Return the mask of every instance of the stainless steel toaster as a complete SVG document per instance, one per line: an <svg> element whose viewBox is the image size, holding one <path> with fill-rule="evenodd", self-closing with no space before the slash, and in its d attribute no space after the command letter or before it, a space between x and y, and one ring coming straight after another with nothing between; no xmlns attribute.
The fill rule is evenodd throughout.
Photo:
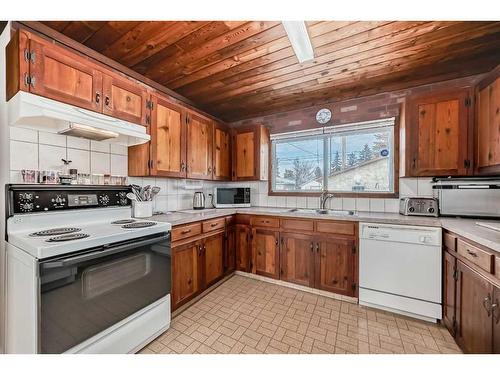
<svg viewBox="0 0 500 375"><path fill-rule="evenodd" d="M411 197L400 198L400 208L399 210L400 214L410 216L431 216L438 217L438 200L435 198Z"/></svg>

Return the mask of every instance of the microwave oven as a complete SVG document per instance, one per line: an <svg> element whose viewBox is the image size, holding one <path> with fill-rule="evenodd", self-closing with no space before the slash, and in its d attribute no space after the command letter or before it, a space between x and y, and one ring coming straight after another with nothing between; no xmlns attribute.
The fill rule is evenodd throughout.
<svg viewBox="0 0 500 375"><path fill-rule="evenodd" d="M216 208L223 208L246 207L251 207L251 202L250 187L214 187L214 204Z"/></svg>

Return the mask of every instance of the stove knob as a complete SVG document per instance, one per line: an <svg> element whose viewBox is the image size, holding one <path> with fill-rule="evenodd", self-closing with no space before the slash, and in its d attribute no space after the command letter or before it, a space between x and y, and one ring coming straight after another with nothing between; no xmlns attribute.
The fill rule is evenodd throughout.
<svg viewBox="0 0 500 375"><path fill-rule="evenodd" d="M25 212L29 212L32 211L34 206L33 203L25 203L21 205L21 211Z"/></svg>
<svg viewBox="0 0 500 375"><path fill-rule="evenodd" d="M435 211L436 210L432 207L429 207L427 211L430 213L434 213Z"/></svg>
<svg viewBox="0 0 500 375"><path fill-rule="evenodd" d="M55 203L61 205L63 202L63 198L59 195L57 195L55 199Z"/></svg>
<svg viewBox="0 0 500 375"><path fill-rule="evenodd" d="M124 206L128 204L128 202L127 198L120 198L120 205Z"/></svg>
<svg viewBox="0 0 500 375"><path fill-rule="evenodd" d="M103 205L108 205L110 200L108 195L102 195L101 197L100 195L99 202Z"/></svg>
<svg viewBox="0 0 500 375"><path fill-rule="evenodd" d="M415 210L415 208L413 207L409 207L408 210L410 212L414 212Z"/></svg>

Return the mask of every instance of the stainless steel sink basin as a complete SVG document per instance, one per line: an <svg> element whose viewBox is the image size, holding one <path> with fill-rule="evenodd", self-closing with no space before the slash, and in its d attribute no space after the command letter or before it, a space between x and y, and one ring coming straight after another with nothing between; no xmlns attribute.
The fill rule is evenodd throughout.
<svg viewBox="0 0 500 375"><path fill-rule="evenodd" d="M350 210L346 210L324 209L311 209L293 208L295 209L290 209L288 212L316 214L324 215L339 216L356 216L356 215L355 211Z"/></svg>

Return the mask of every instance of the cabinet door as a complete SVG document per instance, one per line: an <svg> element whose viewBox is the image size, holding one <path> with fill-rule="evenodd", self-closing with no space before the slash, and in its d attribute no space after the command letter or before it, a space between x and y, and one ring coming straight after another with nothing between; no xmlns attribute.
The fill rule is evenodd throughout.
<svg viewBox="0 0 500 375"><path fill-rule="evenodd" d="M456 278L455 280L456 264L457 260L447 250L443 254L443 322L453 336L455 335L455 313L456 291Z"/></svg>
<svg viewBox="0 0 500 375"><path fill-rule="evenodd" d="M229 226L226 230L225 252L224 255L224 269L226 273L230 273L230 272L234 271L235 267L236 259L236 234L234 226Z"/></svg>
<svg viewBox="0 0 500 375"><path fill-rule="evenodd" d="M204 273L203 277L204 281L204 287L208 287L219 279L223 274L223 255L224 237L224 233L219 233L219 234L208 237L203 240L204 268Z"/></svg>
<svg viewBox="0 0 500 375"><path fill-rule="evenodd" d="M229 180L231 177L231 159L230 136L229 130L216 123L214 124L213 145L213 180Z"/></svg>
<svg viewBox="0 0 500 375"><path fill-rule="evenodd" d="M407 133L407 176L453 176L470 174L472 170L468 143L469 123L469 90L463 89L453 91L410 98L408 102Z"/></svg>
<svg viewBox="0 0 500 375"><path fill-rule="evenodd" d="M34 79L28 90L35 94L62 102L98 112L102 112L102 83L103 77L97 66L91 63L86 59L65 49L40 39L30 39L30 48L32 55L32 59L30 67L30 74Z"/></svg>
<svg viewBox="0 0 500 375"><path fill-rule="evenodd" d="M250 228L246 225L236 225L235 228L236 255L236 269L242 271L247 272L251 272L251 268L252 266L250 258L251 249L250 246L250 236L251 232Z"/></svg>
<svg viewBox="0 0 500 375"><path fill-rule="evenodd" d="M468 353L491 353L492 349L492 326L491 307L493 296L493 289L491 284L477 273L465 265L461 261L457 261L458 280L457 283L457 330L456 337L457 341L463 350Z"/></svg>
<svg viewBox="0 0 500 375"><path fill-rule="evenodd" d="M293 283L310 287L314 287L314 238L310 235L290 233L281 233L281 280L287 281Z"/></svg>
<svg viewBox="0 0 500 375"><path fill-rule="evenodd" d="M208 179L212 179L212 144L213 140L212 123L208 120L201 117L192 112L188 113L187 140L187 178Z"/></svg>
<svg viewBox="0 0 500 375"><path fill-rule="evenodd" d="M500 78L498 78L478 92L476 105L477 113L476 132L477 136L476 147L476 170L478 174L494 174L500 172Z"/></svg>
<svg viewBox="0 0 500 375"><path fill-rule="evenodd" d="M174 177L186 177L186 131L185 110L180 106L172 103L161 96L152 96L153 108L151 115L151 150L152 170L151 175L157 176Z"/></svg>
<svg viewBox="0 0 500 375"><path fill-rule="evenodd" d="M200 241L196 241L191 243L172 248L172 303L174 309L186 302L196 295L201 289L201 263L202 247Z"/></svg>
<svg viewBox="0 0 500 375"><path fill-rule="evenodd" d="M233 157L235 158L233 175L236 180L241 179L251 179L255 178L256 172L256 160L257 156L256 147L258 139L256 139L256 130L250 130L248 131L235 133L234 142L234 148Z"/></svg>
<svg viewBox="0 0 500 375"><path fill-rule="evenodd" d="M261 275L277 279L279 279L280 270L279 253L279 231L263 229L253 229L252 243L253 251L252 251L254 259L252 272Z"/></svg>
<svg viewBox="0 0 500 375"><path fill-rule="evenodd" d="M500 354L500 288L496 287L494 289L494 303L492 307L493 325L493 353Z"/></svg>
<svg viewBox="0 0 500 375"><path fill-rule="evenodd" d="M351 296L355 296L354 273L354 263L355 241L351 239L339 238L333 236L323 237L319 239L315 247L315 287L324 290L340 294Z"/></svg>
<svg viewBox="0 0 500 375"><path fill-rule="evenodd" d="M150 116L150 110L147 106L148 94L147 90L142 86L131 81L126 78L116 75L103 75L103 94L104 98L103 109L103 113L111 116L117 118L134 123L144 125L148 125L147 116Z"/></svg>

